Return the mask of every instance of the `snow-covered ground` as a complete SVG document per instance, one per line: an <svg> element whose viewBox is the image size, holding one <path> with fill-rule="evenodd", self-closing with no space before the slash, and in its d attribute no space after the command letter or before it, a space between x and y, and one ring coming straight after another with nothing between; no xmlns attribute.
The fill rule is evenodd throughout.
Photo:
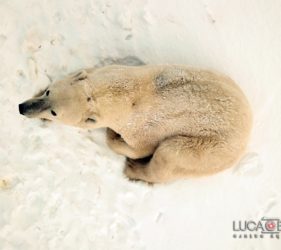
<svg viewBox="0 0 281 250"><path fill-rule="evenodd" d="M117 249L178 250L188 249L193 250L277 250L281 249L281 239L233 239L232 224L234 220L260 220L263 216L281 218L281 114L281 1L275 0L110 0L0 0L0 101L1 108L0 131L0 250L113 250ZM105 58L120 58L135 55L147 64L166 63L188 64L217 70L226 73L236 80L248 97L254 112L254 128L248 152L239 165L222 173L210 177L183 180L164 185L148 186L142 183L130 183L122 174L124 158L109 151L105 144L103 131L87 131L37 120L30 120L18 114L18 104L51 82L75 70L100 64Z"/></svg>

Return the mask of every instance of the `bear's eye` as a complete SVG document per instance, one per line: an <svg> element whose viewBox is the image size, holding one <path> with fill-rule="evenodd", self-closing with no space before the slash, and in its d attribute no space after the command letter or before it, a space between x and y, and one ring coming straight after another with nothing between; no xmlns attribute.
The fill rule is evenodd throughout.
<svg viewBox="0 0 281 250"><path fill-rule="evenodd" d="M57 115L55 111L51 110L51 114L54 116L56 116Z"/></svg>
<svg viewBox="0 0 281 250"><path fill-rule="evenodd" d="M46 92L46 96L49 96L50 91L48 89Z"/></svg>

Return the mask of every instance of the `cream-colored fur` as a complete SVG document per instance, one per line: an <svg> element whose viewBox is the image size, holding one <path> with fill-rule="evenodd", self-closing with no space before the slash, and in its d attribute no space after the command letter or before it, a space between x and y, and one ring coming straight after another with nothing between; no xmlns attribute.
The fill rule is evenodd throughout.
<svg viewBox="0 0 281 250"><path fill-rule="evenodd" d="M160 183L186 177L212 174L230 167L239 160L246 147L251 127L251 112L247 100L237 85L229 78L223 75L209 71L178 65L139 66L135 67L113 65L97 69L89 69L79 72L53 84L48 89L48 97L46 91L38 96L26 102L26 116L52 120L79 127L90 128L107 127L107 143L112 150L127 157L124 172L129 178L154 183ZM40 109L40 104L36 105L40 100L44 108ZM52 115L51 110L55 112L56 116Z"/></svg>

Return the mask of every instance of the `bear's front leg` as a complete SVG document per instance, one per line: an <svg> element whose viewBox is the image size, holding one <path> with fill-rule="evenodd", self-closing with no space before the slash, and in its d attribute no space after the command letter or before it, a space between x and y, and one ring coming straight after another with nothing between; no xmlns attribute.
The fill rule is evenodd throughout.
<svg viewBox="0 0 281 250"><path fill-rule="evenodd" d="M125 140L122 138L123 137L111 129L107 127L106 135L107 143L110 148L115 152L130 158L135 159L142 158L152 154L154 149L150 147L142 148L134 148L127 144Z"/></svg>

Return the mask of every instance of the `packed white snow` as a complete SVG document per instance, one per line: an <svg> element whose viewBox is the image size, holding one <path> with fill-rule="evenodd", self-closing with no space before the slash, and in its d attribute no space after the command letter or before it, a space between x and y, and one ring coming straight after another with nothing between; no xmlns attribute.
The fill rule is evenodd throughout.
<svg viewBox="0 0 281 250"><path fill-rule="evenodd" d="M52 0L0 0L0 7L0 136L0 250L112 250L116 249L167 250L232 250L236 249L281 250L281 239L234 239L232 225L234 220L258 220L264 217L281 218L281 134L280 130L281 124L281 2L277 0L198 0ZM127 56L134 56L148 64L161 64L165 63L186 64L220 71L232 77L241 87L249 99L254 112L254 127L248 152L239 164L231 169L210 177L183 180L163 185L149 186L143 183L128 181L122 174L124 158L115 154L108 149L104 141L104 131L89 131L25 118L18 113L18 104L52 82L75 70L102 64L109 58L113 61Z"/></svg>

